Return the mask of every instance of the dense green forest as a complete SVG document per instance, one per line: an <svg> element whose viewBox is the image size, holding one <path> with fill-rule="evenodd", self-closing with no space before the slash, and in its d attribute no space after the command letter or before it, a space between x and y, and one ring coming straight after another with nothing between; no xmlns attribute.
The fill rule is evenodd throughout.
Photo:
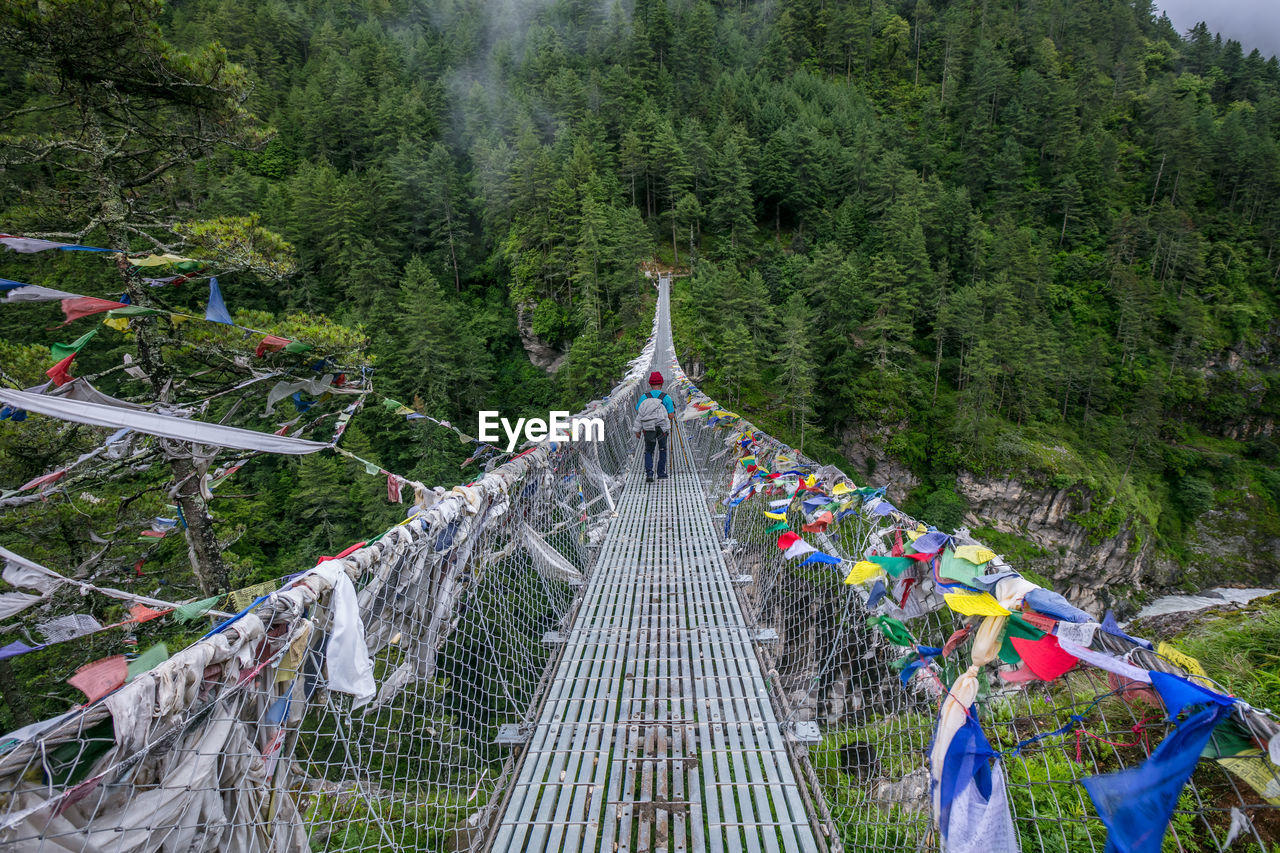
<svg viewBox="0 0 1280 853"><path fill-rule="evenodd" d="M397 403L472 431L480 407L518 414L579 404L606 389L647 335L652 301L639 264L652 260L691 271L677 295L680 357L711 391L824 460L838 461L849 441L876 441L920 478L906 508L947 527L964 517L957 475L1026 476L1097 495L1085 524L1102 537L1126 525L1178 557L1197 517L1229 503L1274 541L1280 530L1276 284L1280 266L1280 64L1198 27L1184 37L1146 0L982 0L519 2L275 0L65 0L0 12L0 230L143 251L165 244L212 261L193 282L139 293L165 308L203 316L211 271L239 324L302 340L375 388L342 439L345 449L413 479L452 486L478 474L454 431L397 414ZM280 577L375 533L404 514L358 463L327 453L300 459L251 458L208 503L224 590ZM153 517L167 515L172 470L158 461L77 473L45 501L4 509L1 542L65 571L177 600L200 594L182 537L136 540ZM253 361L254 341L143 317L121 332L106 329L79 354L75 368L104 392L150 403L160 386L131 379L120 360L143 349L186 386L171 402L198 407ZM0 308L0 376L8 388L43 383L51 344L81 336L96 320L60 329L56 302ZM36 420L0 422L0 483L15 487L101 444L103 433ZM95 297L120 298L120 270L97 254L3 252L0 277ZM127 140L117 166L118 230L84 204L97 180L80 116L86 108ZM296 415L331 431L342 397L262 419L263 384L240 411L224 394L199 416L269 430ZM169 63L220 94L203 102L146 76ZM304 376L315 355L277 355L274 368ZM532 346L566 358L550 375L525 355ZM1259 579L1277 572L1274 552L1258 558Z"/></svg>

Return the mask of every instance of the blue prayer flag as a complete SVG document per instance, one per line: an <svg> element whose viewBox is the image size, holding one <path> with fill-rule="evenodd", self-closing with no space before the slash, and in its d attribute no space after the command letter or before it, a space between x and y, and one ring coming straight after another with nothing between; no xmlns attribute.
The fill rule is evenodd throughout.
<svg viewBox="0 0 1280 853"><path fill-rule="evenodd" d="M1114 773L1082 779L1109 833L1105 853L1161 853L1163 838L1182 789L1192 773L1216 726L1231 714L1231 707L1214 703L1177 726L1141 765Z"/></svg>
<svg viewBox="0 0 1280 853"><path fill-rule="evenodd" d="M210 290L205 319L209 321L230 325L235 325L225 305L216 277L211 277L210 282Z"/></svg>

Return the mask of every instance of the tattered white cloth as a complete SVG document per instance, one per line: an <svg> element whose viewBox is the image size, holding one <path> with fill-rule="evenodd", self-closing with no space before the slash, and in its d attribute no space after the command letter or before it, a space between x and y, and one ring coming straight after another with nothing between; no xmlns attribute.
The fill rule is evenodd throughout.
<svg viewBox="0 0 1280 853"><path fill-rule="evenodd" d="M294 455L310 454L328 447L326 443L261 433L255 431L185 419L143 411L128 410L117 406L11 390L0 390L0 402L16 408L79 423L115 428L125 427L141 432L168 438L222 447Z"/></svg>

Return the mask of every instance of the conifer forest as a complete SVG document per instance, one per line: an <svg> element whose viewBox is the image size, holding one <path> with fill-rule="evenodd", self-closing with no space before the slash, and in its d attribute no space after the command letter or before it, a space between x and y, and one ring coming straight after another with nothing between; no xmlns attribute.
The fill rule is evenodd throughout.
<svg viewBox="0 0 1280 853"><path fill-rule="evenodd" d="M0 544L81 581L169 601L202 599L288 577L404 519L379 470L445 488L476 478L498 450L473 443L478 409L525 415L578 406L606 392L649 335L655 292L645 270L673 269L677 356L701 387L794 445L888 490L902 508L947 530L966 524L1074 599L1131 613L1153 594L1219 585L1277 586L1280 563L1280 63L1200 25L1180 32L1150 0L8 0L0 11L0 233L110 251L0 251L0 386L20 390L75 375L104 395L223 425L328 442L339 432L345 452L294 456L225 451L210 463L158 441L143 452L94 428L0 411ZM83 662L120 652L121 632L103 632L0 663L0 732L67 709L79 696L64 680ZM39 612L0 622L0 643L34 643L35 622L82 610L80 590L63 586ZM129 641L178 648L204 632L200 624L137 625ZM93 599L101 626L124 619L126 602ZM18 295L56 290L89 313ZM297 386L269 403L266 392L283 377Z"/></svg>

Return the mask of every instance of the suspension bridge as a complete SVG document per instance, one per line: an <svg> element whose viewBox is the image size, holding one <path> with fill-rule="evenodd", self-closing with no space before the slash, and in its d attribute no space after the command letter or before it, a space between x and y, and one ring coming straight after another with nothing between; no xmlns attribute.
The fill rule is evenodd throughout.
<svg viewBox="0 0 1280 853"><path fill-rule="evenodd" d="M322 563L216 625L200 640L102 699L8 736L0 745L0 846L21 851L657 851L1022 850L1103 851L1125 815L1090 780L1137 780L1176 736L1193 739L1204 704L1218 707L1203 752L1155 837L1179 850L1276 849L1280 783L1273 763L1280 746L1273 714L1221 695L1209 677L1024 579L960 530L948 536L904 515L877 490L802 455L706 398L679 368L670 336L669 278L663 277L649 343L612 392L580 413L605 419L605 441L535 444L474 482L419 500L406 521L357 551ZM656 368L678 405L669 480L646 484L631 425L644 378Z"/></svg>

